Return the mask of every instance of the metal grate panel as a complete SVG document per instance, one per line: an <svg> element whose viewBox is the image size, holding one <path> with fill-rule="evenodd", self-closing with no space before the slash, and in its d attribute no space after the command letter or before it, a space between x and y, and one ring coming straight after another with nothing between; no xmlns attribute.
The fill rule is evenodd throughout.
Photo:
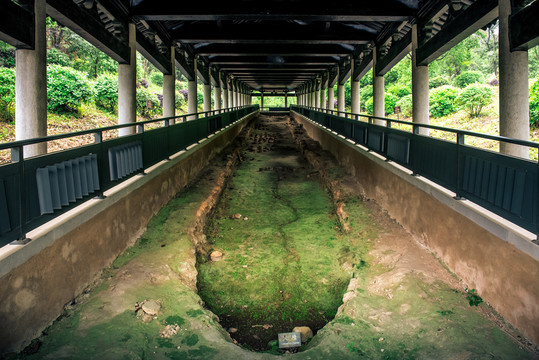
<svg viewBox="0 0 539 360"><path fill-rule="evenodd" d="M110 177L111 181L115 181L134 173L143 168L142 151L142 143L139 141L134 142L110 148L108 153L109 157L109 163Z"/></svg>

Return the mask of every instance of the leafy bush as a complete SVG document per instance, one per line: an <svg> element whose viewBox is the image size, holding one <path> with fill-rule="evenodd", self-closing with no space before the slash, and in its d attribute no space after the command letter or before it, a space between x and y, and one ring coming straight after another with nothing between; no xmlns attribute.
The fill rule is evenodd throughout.
<svg viewBox="0 0 539 360"><path fill-rule="evenodd" d="M483 107L488 105L492 102L494 94L492 90L489 86L481 84L471 84L462 90L462 92L457 96L456 101L457 105L468 112L471 117L475 117L479 116Z"/></svg>
<svg viewBox="0 0 539 360"><path fill-rule="evenodd" d="M429 80L429 89L432 89L440 87L446 85L450 85L450 80L446 77L442 76L438 76Z"/></svg>
<svg viewBox="0 0 539 360"><path fill-rule="evenodd" d="M410 87L406 85L398 83L397 83L388 87L387 92L399 98L403 97L410 94L412 92Z"/></svg>
<svg viewBox="0 0 539 360"><path fill-rule="evenodd" d="M385 115L389 115L394 113L394 107L395 107L398 100L398 98L394 95L387 93L385 95ZM370 99L366 101L365 106L366 111L367 113L372 115L373 113L373 97L370 98Z"/></svg>
<svg viewBox="0 0 539 360"><path fill-rule="evenodd" d="M186 100L184 95L178 92L177 92L175 96L175 109L179 109L186 104Z"/></svg>
<svg viewBox="0 0 539 360"><path fill-rule="evenodd" d="M530 120L530 125L533 127L539 125L539 80L535 80L530 87L529 93L530 99L529 97ZM1 85L1 78L0 83ZM1 91L0 94L1 96Z"/></svg>
<svg viewBox="0 0 539 360"><path fill-rule="evenodd" d="M499 82L497 78L493 78L488 81L488 85L493 86L498 86L499 84Z"/></svg>
<svg viewBox="0 0 539 360"><path fill-rule="evenodd" d="M49 65L47 68L47 90L48 110L59 113L76 111L83 101L86 101L93 96L93 92L89 82L85 74L71 68L57 65Z"/></svg>
<svg viewBox="0 0 539 360"><path fill-rule="evenodd" d="M401 113L405 116L408 117L412 116L412 106L413 108L412 101L412 93L408 95L404 96L399 99L396 104L397 107L398 105L401 109Z"/></svg>
<svg viewBox="0 0 539 360"><path fill-rule="evenodd" d="M465 71L458 75L455 79L455 86L460 88L464 88L470 84L477 83L481 83L485 80L484 79L483 75L479 72L475 71Z"/></svg>
<svg viewBox="0 0 539 360"><path fill-rule="evenodd" d="M50 48L52 49L47 50L47 64L50 65L58 65L66 67L70 65L70 60L68 56L66 54L55 48Z"/></svg>
<svg viewBox="0 0 539 360"><path fill-rule="evenodd" d="M113 112L115 111L118 105L118 80L116 76L109 74L105 74L98 77L95 84L95 102L97 107Z"/></svg>
<svg viewBox="0 0 539 360"><path fill-rule="evenodd" d="M429 106L430 114L435 118L444 116L453 113L457 111L457 107L455 105L455 100L459 94L459 90L456 88L448 85L433 89L429 94Z"/></svg>
<svg viewBox="0 0 539 360"><path fill-rule="evenodd" d="M150 77L150 82L158 86L163 86L164 81L163 78L163 74L160 72L154 72Z"/></svg>
<svg viewBox="0 0 539 360"><path fill-rule="evenodd" d="M373 86L371 85L365 85L367 86L360 87L360 97L361 111L365 111L367 110L366 105L367 101L373 96Z"/></svg>
<svg viewBox="0 0 539 360"><path fill-rule="evenodd" d="M0 119L10 122L13 122L15 114L15 69L3 68L0 67Z"/></svg>
<svg viewBox="0 0 539 360"><path fill-rule="evenodd" d="M188 98L188 90L184 88L185 89L181 89L177 92L179 92L179 94L183 96L185 102L187 102Z"/></svg>
<svg viewBox="0 0 539 360"><path fill-rule="evenodd" d="M152 115L156 115L161 113L160 102L156 94L152 93L151 91L144 87L139 87L136 91L136 96L137 112L142 116L147 117L151 117Z"/></svg>

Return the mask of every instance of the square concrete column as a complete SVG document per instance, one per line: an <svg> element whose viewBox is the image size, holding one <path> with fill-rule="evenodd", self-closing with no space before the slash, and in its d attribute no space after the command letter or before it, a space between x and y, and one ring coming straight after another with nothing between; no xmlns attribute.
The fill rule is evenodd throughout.
<svg viewBox="0 0 539 360"><path fill-rule="evenodd" d="M129 64L119 64L118 71L118 120L119 124L127 124L136 122L136 29L134 23L129 23L128 26L129 37L130 57ZM123 128L119 130L119 135L122 136L130 135L135 133L135 127Z"/></svg>
<svg viewBox="0 0 539 360"><path fill-rule="evenodd" d="M171 50L171 75L163 75L163 117L174 117L175 115L175 59L175 49L172 45ZM174 124L175 120L170 120L168 124Z"/></svg>
<svg viewBox="0 0 539 360"><path fill-rule="evenodd" d="M528 73L528 51L511 51L509 37L510 30L509 25L509 17L512 11L511 6L511 0L499 0L499 76L500 80L499 84L500 134L501 136L525 140L529 140L529 102ZM529 158L529 149L526 147L512 144L500 143L500 150L502 153L525 158Z"/></svg>
<svg viewBox="0 0 539 360"><path fill-rule="evenodd" d="M419 44L418 40L417 25L413 25L412 30L412 110L413 114L412 119L414 123L427 124L429 123L429 79L428 66L416 66L417 57L416 52ZM418 128L416 133L427 136L429 135L429 129L425 128Z"/></svg>
<svg viewBox="0 0 539 360"><path fill-rule="evenodd" d="M215 110L220 110L221 108L221 95L222 97L221 91L221 87L219 86L215 86L214 89L214 106Z"/></svg>
<svg viewBox="0 0 539 360"><path fill-rule="evenodd" d="M189 80L188 83L188 113L191 114L197 113L197 74L197 64L196 60L193 60L194 74L193 80ZM197 117L193 115L189 117L189 120L195 119Z"/></svg>
<svg viewBox="0 0 539 360"><path fill-rule="evenodd" d="M328 110L334 110L334 99L335 101L334 94L335 96L334 86L329 86L328 89Z"/></svg>
<svg viewBox="0 0 539 360"><path fill-rule="evenodd" d="M321 87L320 96L320 108L325 109L327 108L327 101L326 97L327 89Z"/></svg>
<svg viewBox="0 0 539 360"><path fill-rule="evenodd" d="M46 59L46 4L45 0L35 0L34 6L35 42L35 46L33 50L28 50L20 49L16 50L16 75L15 88L16 92L15 121L15 130L16 140L23 140L32 138L43 137L47 135L47 82ZM38 144L24 147L24 157L29 157L47 153L47 143Z"/></svg>
<svg viewBox="0 0 539 360"><path fill-rule="evenodd" d="M345 110L345 93L344 84L338 84L338 111L344 112Z"/></svg>
<svg viewBox="0 0 539 360"><path fill-rule="evenodd" d="M351 112L355 114L359 114L360 112L360 81L351 79Z"/></svg>

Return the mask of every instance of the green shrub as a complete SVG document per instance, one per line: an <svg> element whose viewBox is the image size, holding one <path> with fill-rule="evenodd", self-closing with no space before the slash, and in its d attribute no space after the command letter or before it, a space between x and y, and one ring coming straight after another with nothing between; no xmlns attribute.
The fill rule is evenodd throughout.
<svg viewBox="0 0 539 360"><path fill-rule="evenodd" d="M47 50L47 64L50 65L58 65L62 66L67 67L70 65L70 60L68 56L66 54L55 48L50 48L52 49Z"/></svg>
<svg viewBox="0 0 539 360"><path fill-rule="evenodd" d="M158 86L163 86L164 81L163 80L163 74L160 72L153 72L150 77L150 81L154 84Z"/></svg>
<svg viewBox="0 0 539 360"><path fill-rule="evenodd" d="M0 119L9 122L13 122L15 115L15 70L13 69L0 67Z"/></svg>
<svg viewBox="0 0 539 360"><path fill-rule="evenodd" d="M179 109L186 104L186 101L184 95L178 92L175 95L175 109Z"/></svg>
<svg viewBox="0 0 539 360"><path fill-rule="evenodd" d="M47 68L47 92L48 110L56 113L71 112L76 111L82 102L86 101L93 97L93 92L89 82L85 74L71 68L57 65L49 65Z"/></svg>
<svg viewBox="0 0 539 360"><path fill-rule="evenodd" d="M95 102L97 107L113 112L117 109L118 103L118 80L116 76L109 74L103 74L97 78L95 85Z"/></svg>
<svg viewBox="0 0 539 360"><path fill-rule="evenodd" d="M539 80L535 80L530 87L529 101L530 115L530 125L533 127L539 125Z"/></svg>
<svg viewBox="0 0 539 360"><path fill-rule="evenodd" d="M401 108L401 112L403 116L410 117L412 116L412 110L413 106L412 99L412 95L410 94L402 97L397 101L396 106L398 106Z"/></svg>
<svg viewBox="0 0 539 360"><path fill-rule="evenodd" d="M410 87L406 85L397 83L388 87L387 92L399 98L403 97L410 94L412 92Z"/></svg>
<svg viewBox="0 0 539 360"><path fill-rule="evenodd" d="M450 85L450 80L446 77L442 76L438 76L429 80L429 89L432 89L440 87L446 85Z"/></svg>
<svg viewBox="0 0 539 360"><path fill-rule="evenodd" d="M474 71L465 71L456 77L454 82L456 87L460 88L464 88L470 84L476 83L480 83L484 82L484 78L482 74L480 72Z"/></svg>
<svg viewBox="0 0 539 360"><path fill-rule="evenodd" d="M152 93L149 89L143 87L139 87L136 91L136 95L137 111L139 115L150 118L152 115L156 115L161 113L160 102L156 94Z"/></svg>
<svg viewBox="0 0 539 360"><path fill-rule="evenodd" d="M459 94L459 90L456 88L448 85L433 89L429 94L429 110L431 115L436 118L444 116L453 113L457 111L457 107L455 105L455 100Z"/></svg>
<svg viewBox="0 0 539 360"><path fill-rule="evenodd" d="M371 85L365 85L367 86L360 87L360 98L361 110L362 112L367 111L366 104L369 99L372 98L373 94L373 86Z"/></svg>
<svg viewBox="0 0 539 360"><path fill-rule="evenodd" d="M471 117L475 117L479 116L483 107L488 105L492 102L494 94L492 90L489 86L481 84L471 84L462 90L462 92L456 97L456 104L461 108L467 111Z"/></svg>
<svg viewBox="0 0 539 360"><path fill-rule="evenodd" d="M398 100L398 98L392 94L386 93L385 96L385 115L389 115L394 113L394 107L395 107ZM365 102L365 108L367 113L371 115L373 115L373 97L372 97Z"/></svg>

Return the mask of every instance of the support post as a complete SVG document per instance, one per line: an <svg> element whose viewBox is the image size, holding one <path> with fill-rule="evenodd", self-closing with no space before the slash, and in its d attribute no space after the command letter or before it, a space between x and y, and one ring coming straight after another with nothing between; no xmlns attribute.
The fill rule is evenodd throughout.
<svg viewBox="0 0 539 360"><path fill-rule="evenodd" d="M197 62L194 58L193 61L193 65L195 77L194 75L193 80L188 81L188 112L189 114L193 114L197 112ZM187 119L191 120L196 118L196 116L192 116Z"/></svg>
<svg viewBox="0 0 539 360"><path fill-rule="evenodd" d="M500 81L499 85L500 133L501 136L514 138L525 140L529 140L529 103L528 74L528 55L527 51L511 51L509 37L510 32L509 21L509 17L512 13L511 0L499 0L499 55ZM500 151L505 154L527 158L529 150L527 147L502 142L500 145Z"/></svg>
<svg viewBox="0 0 539 360"><path fill-rule="evenodd" d="M288 93L286 90L284 94L285 100L285 107L288 107Z"/></svg>
<svg viewBox="0 0 539 360"><path fill-rule="evenodd" d="M211 111L211 83L209 83L203 85L203 99L204 97L203 106L203 111L206 112Z"/></svg>
<svg viewBox="0 0 539 360"><path fill-rule="evenodd" d="M334 86L329 86L328 89L328 110L334 110L334 95L335 91L334 90Z"/></svg>
<svg viewBox="0 0 539 360"><path fill-rule="evenodd" d="M227 82L226 75L225 75L221 72L219 72L219 79L221 83L222 92L223 98L223 109L227 109L229 106L229 100Z"/></svg>
<svg viewBox="0 0 539 360"><path fill-rule="evenodd" d="M222 94L221 92L221 88L218 83L214 88L214 109L216 110L220 110L221 108L221 98Z"/></svg>
<svg viewBox="0 0 539 360"><path fill-rule="evenodd" d="M351 77L351 112L355 114L359 114L360 112L360 82L359 80L355 80ZM353 70L352 73L353 75Z"/></svg>
<svg viewBox="0 0 539 360"><path fill-rule="evenodd" d="M419 45L417 23L412 28L412 110L413 114L412 118L414 123L425 124L429 124L429 79L428 66L417 66L417 49ZM429 135L429 129L419 127L416 133L427 136Z"/></svg>
<svg viewBox="0 0 539 360"><path fill-rule="evenodd" d="M163 117L175 117L175 49L172 45L171 50L171 74L169 75L163 74ZM176 120L169 120L169 124L174 124Z"/></svg>
<svg viewBox="0 0 539 360"><path fill-rule="evenodd" d="M375 47L373 50L373 55L374 59L373 64L373 116L378 117L385 117L385 99L384 80L384 76L377 76L375 71L376 67L377 57L377 50ZM378 125L385 125L385 121L375 119L374 123Z"/></svg>
<svg viewBox="0 0 539 360"><path fill-rule="evenodd" d="M34 5L35 37L35 48L32 50L16 49L16 101L15 112L16 140L22 140L32 138L47 136L47 92L46 53L46 4L45 0L35 0ZM47 153L47 143L34 144L36 145L25 146L23 152L25 157L34 156Z"/></svg>
<svg viewBox="0 0 539 360"><path fill-rule="evenodd" d="M337 98L338 104L338 111L340 112L344 112L345 110L345 93L344 84L338 84L338 100Z"/></svg>
<svg viewBox="0 0 539 360"><path fill-rule="evenodd" d="M130 59L128 64L120 64L118 68L118 118L119 124L136 123L136 30L134 22L128 24L130 55ZM122 136L130 135L135 133L135 127L133 126L119 129L119 135Z"/></svg>
<svg viewBox="0 0 539 360"><path fill-rule="evenodd" d="M320 98L320 106L322 109L326 109L327 107L327 102L326 95L327 89L322 86L321 85Z"/></svg>
<svg viewBox="0 0 539 360"><path fill-rule="evenodd" d="M261 111L263 111L264 105L264 92L265 91L261 90Z"/></svg>

